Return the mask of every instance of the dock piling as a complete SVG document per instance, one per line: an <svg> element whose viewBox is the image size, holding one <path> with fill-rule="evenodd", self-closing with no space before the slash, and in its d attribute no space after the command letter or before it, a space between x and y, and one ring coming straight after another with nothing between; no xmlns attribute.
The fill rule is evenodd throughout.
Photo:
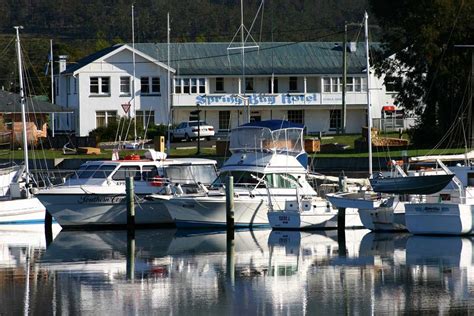
<svg viewBox="0 0 474 316"><path fill-rule="evenodd" d="M234 222L234 181L233 176L229 176L228 178L227 176L226 187L226 220L227 228L228 232L231 231L233 232L235 223Z"/></svg>
<svg viewBox="0 0 474 316"><path fill-rule="evenodd" d="M127 177L126 180L126 191L127 213L127 228L132 230L135 226L135 219L134 188L134 182L133 177Z"/></svg>
<svg viewBox="0 0 474 316"><path fill-rule="evenodd" d="M45 221L44 219L45 232L46 246L48 247L51 243L53 239L52 236L52 217L50 213L46 210L45 213Z"/></svg>

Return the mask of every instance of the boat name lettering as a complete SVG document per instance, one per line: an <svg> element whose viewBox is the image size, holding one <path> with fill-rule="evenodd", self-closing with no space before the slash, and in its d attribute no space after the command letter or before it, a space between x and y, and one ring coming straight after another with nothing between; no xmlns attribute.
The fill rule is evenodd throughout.
<svg viewBox="0 0 474 316"><path fill-rule="evenodd" d="M110 196L90 195L92 196L82 196L78 201L79 204L100 203L107 203L118 204L122 202L126 197L121 195L111 196Z"/></svg>

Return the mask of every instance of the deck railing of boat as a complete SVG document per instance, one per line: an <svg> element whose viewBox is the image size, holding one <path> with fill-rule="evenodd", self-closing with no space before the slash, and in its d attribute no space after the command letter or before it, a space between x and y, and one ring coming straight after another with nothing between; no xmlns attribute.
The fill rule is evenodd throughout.
<svg viewBox="0 0 474 316"><path fill-rule="evenodd" d="M42 188L49 188L61 185L62 186L69 185L68 180L90 179L93 177L88 177L80 178L80 173L84 172L84 170L35 170L33 174L33 178L36 186ZM142 174L139 178L135 177L135 181L141 181L150 183L152 186L161 187L167 185L174 185L179 184L183 186L193 186L197 187L201 185L201 183L189 178L173 178L173 179L156 175L149 177L143 177ZM97 171L104 172L105 177L99 178L92 178L99 180L106 180L108 175L107 171L99 170L91 170L87 170L91 175ZM210 186L210 182L209 184L203 184L207 187Z"/></svg>

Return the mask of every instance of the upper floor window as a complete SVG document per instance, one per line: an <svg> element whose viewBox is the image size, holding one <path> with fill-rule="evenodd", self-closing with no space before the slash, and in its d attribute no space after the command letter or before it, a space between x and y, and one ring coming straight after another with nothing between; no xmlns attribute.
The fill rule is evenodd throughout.
<svg viewBox="0 0 474 316"><path fill-rule="evenodd" d="M346 92L361 92L366 91L367 87L367 83L365 78L361 77L346 77ZM341 77L324 77L323 80L323 92L330 93L342 92L342 81L343 81Z"/></svg>
<svg viewBox="0 0 474 316"><path fill-rule="evenodd" d="M384 83L386 90L387 93L391 93L400 91L401 85L402 83L401 78L397 77L386 76L384 79Z"/></svg>
<svg viewBox="0 0 474 316"><path fill-rule="evenodd" d="M245 92L253 92L254 90L254 78L245 78Z"/></svg>
<svg viewBox="0 0 474 316"><path fill-rule="evenodd" d="M225 91L224 86L224 78L222 77L217 77L215 80L215 91L218 92L223 92Z"/></svg>
<svg viewBox="0 0 474 316"><path fill-rule="evenodd" d="M323 92L331 92L331 78L327 77L323 78Z"/></svg>
<svg viewBox="0 0 474 316"><path fill-rule="evenodd" d="M182 92L181 79L179 78L175 78L174 81L174 93L177 94L181 94Z"/></svg>
<svg viewBox="0 0 474 316"><path fill-rule="evenodd" d="M160 78L158 77L142 77L140 78L141 86L141 94L144 95L160 95L161 91L160 88Z"/></svg>
<svg viewBox="0 0 474 316"><path fill-rule="evenodd" d="M175 86L174 89L175 94L180 94L182 93L187 94L191 93L192 94L204 94L205 92L205 79L203 78L175 78L174 83Z"/></svg>
<svg viewBox="0 0 474 316"><path fill-rule="evenodd" d="M120 94L126 96L130 96L131 92L131 84L130 86L131 80L129 76L122 76L124 77L120 77Z"/></svg>
<svg viewBox="0 0 474 316"><path fill-rule="evenodd" d="M100 95L110 95L110 77L90 77L90 92L91 94Z"/></svg>
<svg viewBox="0 0 474 316"><path fill-rule="evenodd" d="M278 79L277 77L273 77L273 92L272 89L272 77L270 77L268 81L268 93L278 93Z"/></svg>
<svg viewBox="0 0 474 316"><path fill-rule="evenodd" d="M296 77L289 77L289 91L298 91L298 78Z"/></svg>

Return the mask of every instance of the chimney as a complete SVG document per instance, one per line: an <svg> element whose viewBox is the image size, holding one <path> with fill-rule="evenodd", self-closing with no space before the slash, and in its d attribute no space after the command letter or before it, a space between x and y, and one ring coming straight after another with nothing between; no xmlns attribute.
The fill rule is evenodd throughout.
<svg viewBox="0 0 474 316"><path fill-rule="evenodd" d="M67 64L67 57L69 56L65 55L59 55L59 73L61 73L66 70Z"/></svg>

